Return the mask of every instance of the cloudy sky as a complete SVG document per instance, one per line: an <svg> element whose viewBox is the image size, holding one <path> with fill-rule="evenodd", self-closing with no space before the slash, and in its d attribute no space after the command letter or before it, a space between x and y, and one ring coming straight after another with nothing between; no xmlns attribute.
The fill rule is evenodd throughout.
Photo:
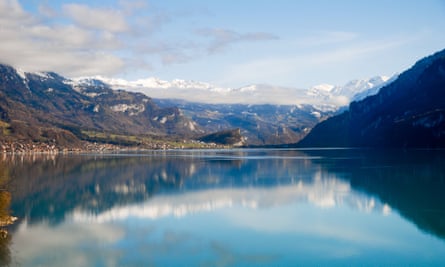
<svg viewBox="0 0 445 267"><path fill-rule="evenodd" d="M213 0L56 0L0 0L0 61L28 71L43 70L55 71L69 77L100 75L132 80L155 76L165 80L180 79L202 81L222 86L237 87L257 83L305 88L319 83L342 84L354 78L368 78L375 75L391 75L407 68L422 57L445 48L445 0L402 0L386 1L382 0L364 1L342 0L251 0L235 1Z"/></svg>

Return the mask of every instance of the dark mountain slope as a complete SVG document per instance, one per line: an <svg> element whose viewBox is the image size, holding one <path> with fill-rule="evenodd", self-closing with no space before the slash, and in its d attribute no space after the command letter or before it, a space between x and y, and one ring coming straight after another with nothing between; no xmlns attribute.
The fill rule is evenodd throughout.
<svg viewBox="0 0 445 267"><path fill-rule="evenodd" d="M347 112L331 118L317 125L305 139L300 142L297 146L327 146L378 147L445 147L445 49L418 62L410 69L401 74L397 80L381 89L377 95L371 96L361 101L351 103Z"/></svg>
<svg viewBox="0 0 445 267"><path fill-rule="evenodd" d="M224 145L234 145L239 146L243 145L245 140L241 134L241 133L240 129L234 129L232 130L227 130L214 133L200 137L199 140L208 143L214 143Z"/></svg>

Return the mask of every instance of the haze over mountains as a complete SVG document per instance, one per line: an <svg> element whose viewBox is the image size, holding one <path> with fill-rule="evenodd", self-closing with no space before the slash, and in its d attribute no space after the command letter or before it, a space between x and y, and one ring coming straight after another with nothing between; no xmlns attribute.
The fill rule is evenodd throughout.
<svg viewBox="0 0 445 267"><path fill-rule="evenodd" d="M85 84L94 83L95 80L101 81L109 85L114 89L122 89L124 90L143 93L153 98L168 99L178 99L190 102L212 104L263 104L286 105L307 104L330 107L334 109L339 106L347 105L354 96L359 93L372 88L377 89L381 87L390 78L385 76L378 76L367 79L359 79L353 80L341 86L325 84L317 85L310 88L286 87L274 85L262 84L253 84L238 88L221 87L210 83L196 81L176 79L171 81L162 80L154 77L132 81L97 76L95 77L82 77L73 79L76 83Z"/></svg>

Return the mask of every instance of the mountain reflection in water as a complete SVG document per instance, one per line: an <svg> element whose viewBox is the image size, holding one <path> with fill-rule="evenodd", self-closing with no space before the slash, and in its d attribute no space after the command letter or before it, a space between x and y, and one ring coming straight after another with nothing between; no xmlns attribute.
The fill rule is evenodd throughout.
<svg viewBox="0 0 445 267"><path fill-rule="evenodd" d="M252 150L169 151L114 155L26 156L2 159L14 181L11 209L20 220L13 226L13 242L17 260L25 265L41 264L57 266L67 257L75 257L91 265L103 265L105 259L115 259L119 265L136 265L149 262L154 265L178 265L174 257L160 257L180 248L186 252L176 257L184 262L184 255L195 255L188 265L215 265L216 259L226 259L228 266L239 266L276 263L291 266L298 255L300 263L322 265L323 259L305 259L304 253L293 256L289 247L281 248L277 241L293 246L301 252L321 252L330 247L325 263L333 258L356 259L365 250L362 246L401 247L414 233L399 233L409 226L396 226L392 214L399 214L423 231L441 239L433 242L439 251L445 252L445 201L441 196L445 188L445 156L441 151L398 151L334 150ZM40 249L26 244L31 239L40 239L46 237ZM305 246L299 247L292 235L308 238ZM268 254L263 251L268 242L277 247ZM372 251L361 259L373 263ZM58 250L58 256L40 254L52 250ZM141 252L147 250L160 253L144 256ZM236 240L237 245L227 246L238 235L242 240ZM391 222L380 228L385 217ZM434 258L431 263L444 262ZM278 260L289 258L284 263ZM344 250L334 252L333 248Z"/></svg>

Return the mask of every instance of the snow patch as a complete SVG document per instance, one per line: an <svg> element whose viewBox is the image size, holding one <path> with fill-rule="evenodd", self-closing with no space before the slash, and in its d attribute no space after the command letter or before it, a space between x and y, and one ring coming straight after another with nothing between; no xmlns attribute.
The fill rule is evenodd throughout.
<svg viewBox="0 0 445 267"><path fill-rule="evenodd" d="M154 117L153 120L157 121L163 124L165 124L168 120L172 120L174 119L176 115L174 114L170 114L172 115L165 116L161 118L157 117Z"/></svg>
<svg viewBox="0 0 445 267"><path fill-rule="evenodd" d="M190 121L187 123L185 124L189 124L188 125L188 129L192 131L196 131L196 127L194 123ZM185 125L186 126L187 128L187 125Z"/></svg>
<svg viewBox="0 0 445 267"><path fill-rule="evenodd" d="M23 69L17 68L16 71L17 74L24 80L28 79L26 77L26 75L25 71L21 70Z"/></svg>
<svg viewBox="0 0 445 267"><path fill-rule="evenodd" d="M38 76L44 80L51 79L51 75L50 77L49 73L45 72L33 72L32 74L36 75L37 76Z"/></svg>
<svg viewBox="0 0 445 267"><path fill-rule="evenodd" d="M313 111L312 113L311 111L311 115L312 115L317 118L319 118L317 119L321 118L321 113L317 111Z"/></svg>
<svg viewBox="0 0 445 267"><path fill-rule="evenodd" d="M99 95L98 94L98 93L91 92L89 93L85 93L83 94L89 97L94 98Z"/></svg>
<svg viewBox="0 0 445 267"><path fill-rule="evenodd" d="M132 116L137 115L145 111L145 106L141 104L119 104L109 107L112 108L110 109L116 112L129 112L129 115Z"/></svg>
<svg viewBox="0 0 445 267"><path fill-rule="evenodd" d="M181 89L187 89L210 90L214 90L218 91L222 89L223 90L227 90L227 88L223 88L217 87L209 83L190 80L175 79L171 81L166 81L155 77L151 77L143 79L139 79L132 81L128 81L124 79L103 77L104 76L94 76L89 79L94 79L99 80L111 86L115 89L147 88L150 89L168 89L172 88Z"/></svg>
<svg viewBox="0 0 445 267"><path fill-rule="evenodd" d="M317 85L312 88L323 91L330 92L334 87L335 89L335 86L328 84L319 84L321 85Z"/></svg>
<svg viewBox="0 0 445 267"><path fill-rule="evenodd" d="M162 117L160 121L159 122L163 124L165 124L167 122L168 118L166 117Z"/></svg>
<svg viewBox="0 0 445 267"><path fill-rule="evenodd" d="M64 84L69 85L75 87L73 86L77 85L79 84L75 81L71 79L65 79L63 82Z"/></svg>
<svg viewBox="0 0 445 267"><path fill-rule="evenodd" d="M252 92L257 90L257 86L255 85L249 85L251 86L247 86L240 88L239 87L239 91L244 92Z"/></svg>
<svg viewBox="0 0 445 267"><path fill-rule="evenodd" d="M393 77L381 76L374 77L368 80L368 89L363 90L360 92L356 93L353 97L351 101L359 101L369 96L375 95L379 92L381 88L388 85L394 81L398 78L398 75L394 75Z"/></svg>

